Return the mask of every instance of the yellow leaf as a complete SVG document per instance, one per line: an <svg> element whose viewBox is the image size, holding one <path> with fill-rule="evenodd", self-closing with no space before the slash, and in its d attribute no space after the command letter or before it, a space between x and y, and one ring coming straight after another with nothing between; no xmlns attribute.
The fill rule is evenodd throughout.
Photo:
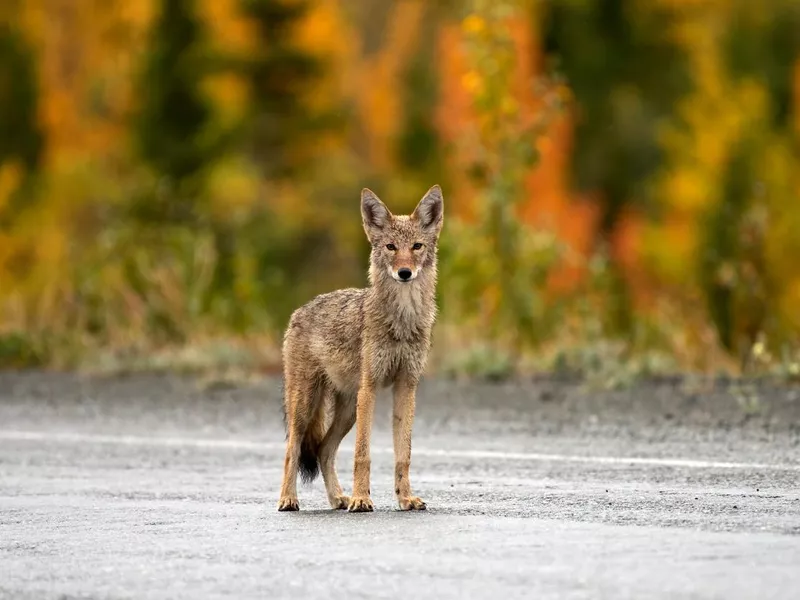
<svg viewBox="0 0 800 600"><path fill-rule="evenodd" d="M23 171L21 166L18 161L10 161L0 165L0 214L6 206L11 196L18 188L22 179Z"/></svg>
<svg viewBox="0 0 800 600"><path fill-rule="evenodd" d="M471 34L479 34L486 30L486 24L483 18L477 15L473 14L465 18L462 23L462 28L464 32Z"/></svg>

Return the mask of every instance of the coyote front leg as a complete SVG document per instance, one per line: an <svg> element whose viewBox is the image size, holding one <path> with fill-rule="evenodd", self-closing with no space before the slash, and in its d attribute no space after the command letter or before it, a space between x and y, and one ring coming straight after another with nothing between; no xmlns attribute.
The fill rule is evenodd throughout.
<svg viewBox="0 0 800 600"><path fill-rule="evenodd" d="M354 465L354 479L353 494L348 508L349 512L370 512L374 510L374 506L370 496L370 442L375 400L375 384L367 374L362 379L357 397L356 416L356 435Z"/></svg>
<svg viewBox="0 0 800 600"><path fill-rule="evenodd" d="M426 510L426 504L418 497L412 495L409 473L413 424L415 409L416 381L407 375L401 375L395 383L394 388L393 417L393 433L395 460L395 493L401 510Z"/></svg>

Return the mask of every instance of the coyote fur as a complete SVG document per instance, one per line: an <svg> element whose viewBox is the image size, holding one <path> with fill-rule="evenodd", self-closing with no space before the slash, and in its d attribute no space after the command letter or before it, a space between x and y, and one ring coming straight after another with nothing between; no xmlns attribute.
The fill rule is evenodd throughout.
<svg viewBox="0 0 800 600"><path fill-rule="evenodd" d="M426 365L436 313L437 245L443 222L443 197L438 184L427 192L411 215L394 216L371 190L363 189L360 197L363 226L371 246L368 287L364 289L344 289L318 296L292 314L284 338L283 352L287 441L283 481L278 507L280 511L299 511L296 481L298 472L308 482L321 471L331 507L356 512L374 511L370 493L370 438L377 390L393 385L393 437L395 460L395 495L402 510L424 510L427 504L412 494L409 472L416 389ZM339 444L355 423L356 427L353 497L345 496L334 467Z"/></svg>

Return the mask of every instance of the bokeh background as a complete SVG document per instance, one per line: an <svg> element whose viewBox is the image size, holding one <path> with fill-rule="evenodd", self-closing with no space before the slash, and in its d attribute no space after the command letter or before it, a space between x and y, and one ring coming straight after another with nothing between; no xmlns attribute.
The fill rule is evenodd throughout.
<svg viewBox="0 0 800 600"><path fill-rule="evenodd" d="M291 311L317 293L366 283L367 245L360 223L359 189L371 187L396 213L411 209L433 182L444 188L447 218L441 247L440 312L431 369L490 378L537 370L582 375L611 386L644 375L682 371L768 374L795 379L800 372L800 9L798 0L306 0L4 0L0 6L0 366L108 369L276 368L283 328Z"/></svg>

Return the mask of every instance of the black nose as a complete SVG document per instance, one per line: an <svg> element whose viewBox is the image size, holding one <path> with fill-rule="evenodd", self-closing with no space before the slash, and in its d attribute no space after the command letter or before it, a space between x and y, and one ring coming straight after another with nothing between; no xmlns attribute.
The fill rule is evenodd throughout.
<svg viewBox="0 0 800 600"><path fill-rule="evenodd" d="M412 271L410 269L406 268L402 268L398 270L398 275L401 279L405 281L409 279L412 275Z"/></svg>

